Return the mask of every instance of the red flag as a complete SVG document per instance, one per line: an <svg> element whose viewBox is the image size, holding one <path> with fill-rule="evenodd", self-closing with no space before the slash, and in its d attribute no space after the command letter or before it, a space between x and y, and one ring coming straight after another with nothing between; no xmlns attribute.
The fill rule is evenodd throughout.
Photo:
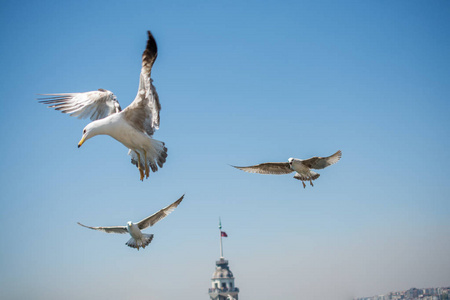
<svg viewBox="0 0 450 300"><path fill-rule="evenodd" d="M221 236L224 237L228 237L228 234L227 236L226 232L221 231Z"/></svg>

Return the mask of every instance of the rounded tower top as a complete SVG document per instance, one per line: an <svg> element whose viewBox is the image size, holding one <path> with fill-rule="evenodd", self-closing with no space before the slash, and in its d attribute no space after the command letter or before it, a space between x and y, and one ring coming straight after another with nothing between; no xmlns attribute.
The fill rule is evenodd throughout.
<svg viewBox="0 0 450 300"><path fill-rule="evenodd" d="M219 261L216 261L216 269L214 273L213 274L212 279L229 278L234 278L232 273L228 266L228 261L222 258L221 257Z"/></svg>

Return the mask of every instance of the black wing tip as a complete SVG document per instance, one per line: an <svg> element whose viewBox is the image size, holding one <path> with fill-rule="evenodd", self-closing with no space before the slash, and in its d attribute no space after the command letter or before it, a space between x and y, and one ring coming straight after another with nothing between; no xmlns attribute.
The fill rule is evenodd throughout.
<svg viewBox="0 0 450 300"><path fill-rule="evenodd" d="M145 70L145 72L151 72L151 69L156 59L158 54L157 51L157 46L156 41L151 32L147 31L148 35L148 39L147 44L142 56L142 66Z"/></svg>
<svg viewBox="0 0 450 300"><path fill-rule="evenodd" d="M180 204L184 198L185 196L185 194L184 194L174 203Z"/></svg>
<svg viewBox="0 0 450 300"><path fill-rule="evenodd" d="M55 101L54 96L51 95L53 94L35 94L36 96L35 101L36 99L39 103L48 104L52 101ZM49 103L45 103L48 102L49 102Z"/></svg>
<svg viewBox="0 0 450 300"><path fill-rule="evenodd" d="M71 96L62 94L36 94L36 99L39 103L48 104L61 103L71 98Z"/></svg>
<svg viewBox="0 0 450 300"><path fill-rule="evenodd" d="M228 165L230 166L237 169L242 170L242 168L246 168L244 166L240 166Z"/></svg>
<svg viewBox="0 0 450 300"><path fill-rule="evenodd" d="M148 38L146 50L148 50L156 56L157 54L157 44L155 39L153 35L150 30L147 31L148 37Z"/></svg>

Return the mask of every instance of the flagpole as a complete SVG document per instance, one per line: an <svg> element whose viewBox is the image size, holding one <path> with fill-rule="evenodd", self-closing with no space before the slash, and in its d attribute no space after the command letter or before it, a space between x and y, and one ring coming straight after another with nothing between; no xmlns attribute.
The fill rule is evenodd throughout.
<svg viewBox="0 0 450 300"><path fill-rule="evenodd" d="M219 218L219 227L220 243L220 257L222 260L223 256L223 252L222 237L222 233L221 229L222 229L220 217Z"/></svg>

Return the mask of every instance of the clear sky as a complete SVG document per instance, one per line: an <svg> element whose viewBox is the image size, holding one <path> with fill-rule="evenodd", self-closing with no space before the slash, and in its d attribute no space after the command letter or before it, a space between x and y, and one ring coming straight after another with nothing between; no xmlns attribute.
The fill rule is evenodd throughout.
<svg viewBox="0 0 450 300"><path fill-rule="evenodd" d="M229 237L224 240L224 252L241 290L240 299L348 299L417 287L450 286L450 188L449 181L450 117L450 1L215 1L76 1L2 1L0 8L0 93L2 105L0 112L1 223L3 227L0 251L0 299L208 299L207 291L219 252L218 217ZM102 88L112 90L125 108L136 96L142 54L146 41L146 30L153 31L160 53L151 73L161 101L161 127L153 137L165 142L170 152L165 167L141 183L137 169L131 164L125 147L106 135L93 138L77 149L86 120L78 120L49 109L35 101L38 93L81 92ZM276 176L249 174L228 166L329 155L340 149L344 153L340 162L320 172L321 177L306 189L290 175ZM76 225L77 221L93 226L125 225L128 220L137 221L176 200L185 193L185 200L169 217L143 232L156 234L151 246L139 252L124 245L130 237L91 231Z"/></svg>

